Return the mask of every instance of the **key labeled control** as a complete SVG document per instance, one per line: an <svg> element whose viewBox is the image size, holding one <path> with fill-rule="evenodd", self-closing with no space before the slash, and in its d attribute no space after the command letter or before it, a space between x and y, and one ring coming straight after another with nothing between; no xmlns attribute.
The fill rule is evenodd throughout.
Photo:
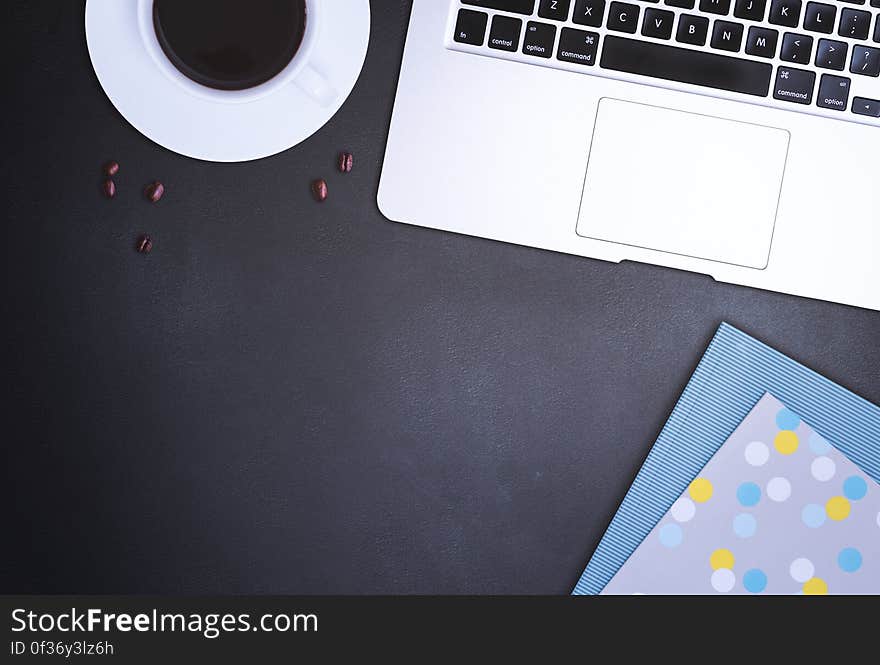
<svg viewBox="0 0 880 665"><path fill-rule="evenodd" d="M501 15L497 15L493 17L488 42L490 48L512 52L514 52L518 49L520 36L523 20Z"/></svg>
<svg viewBox="0 0 880 665"><path fill-rule="evenodd" d="M811 104L816 76L815 72L785 67L778 67L773 96L776 99L806 105Z"/></svg>
<svg viewBox="0 0 880 665"><path fill-rule="evenodd" d="M850 85L850 79L833 75L823 74L820 81L819 92L817 96L817 106L840 111L845 111L848 104Z"/></svg>

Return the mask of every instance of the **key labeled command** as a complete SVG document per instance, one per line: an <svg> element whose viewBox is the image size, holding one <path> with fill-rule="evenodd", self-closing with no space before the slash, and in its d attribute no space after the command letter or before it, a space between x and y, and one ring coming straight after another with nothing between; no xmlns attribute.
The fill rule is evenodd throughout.
<svg viewBox="0 0 880 665"><path fill-rule="evenodd" d="M599 43L599 37L597 33L568 28L562 28L557 56L557 60L591 66L595 64Z"/></svg>

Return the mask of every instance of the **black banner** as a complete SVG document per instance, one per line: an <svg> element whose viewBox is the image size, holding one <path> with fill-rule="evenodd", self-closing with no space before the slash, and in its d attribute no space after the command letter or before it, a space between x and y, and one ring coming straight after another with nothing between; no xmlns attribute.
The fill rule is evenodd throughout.
<svg viewBox="0 0 880 665"><path fill-rule="evenodd" d="M3 662L106 661L124 663L231 662L287 662L307 655L324 660L334 655L355 653L361 657L398 655L418 662L425 656L462 653L479 644L501 654L601 653L644 650L649 657L689 648L691 640L720 639L726 654L758 644L785 644L788 651L806 649L813 655L833 644L843 650L856 645L861 628L870 626L879 604L876 598L724 598L594 597L243 597L191 598L96 596L1 597L6 629ZM821 635L849 636L844 640L814 640Z"/></svg>

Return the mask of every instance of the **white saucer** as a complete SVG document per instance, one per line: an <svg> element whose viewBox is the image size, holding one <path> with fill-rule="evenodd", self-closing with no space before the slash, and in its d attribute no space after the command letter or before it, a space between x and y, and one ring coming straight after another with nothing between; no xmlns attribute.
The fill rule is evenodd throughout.
<svg viewBox="0 0 880 665"><path fill-rule="evenodd" d="M322 25L309 63L323 74L338 94L331 104L322 106L294 85L287 85L262 98L247 103L218 103L193 94L167 77L154 62L141 39L138 21L137 0L88 0L86 8L86 38L93 67L106 94L117 109L138 131L165 148L190 157L217 162L240 162L266 157L290 148L312 135L333 117L349 95L360 73L366 55L370 29L369 0L331 0L322 4Z"/></svg>

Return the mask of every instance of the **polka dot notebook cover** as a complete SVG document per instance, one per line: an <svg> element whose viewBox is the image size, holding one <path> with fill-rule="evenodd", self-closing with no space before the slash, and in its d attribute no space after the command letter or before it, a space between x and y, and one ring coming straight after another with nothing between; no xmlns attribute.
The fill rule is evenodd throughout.
<svg viewBox="0 0 880 665"><path fill-rule="evenodd" d="M766 393L675 501L601 593L606 594L880 594L880 486L796 414L773 396Z"/></svg>

